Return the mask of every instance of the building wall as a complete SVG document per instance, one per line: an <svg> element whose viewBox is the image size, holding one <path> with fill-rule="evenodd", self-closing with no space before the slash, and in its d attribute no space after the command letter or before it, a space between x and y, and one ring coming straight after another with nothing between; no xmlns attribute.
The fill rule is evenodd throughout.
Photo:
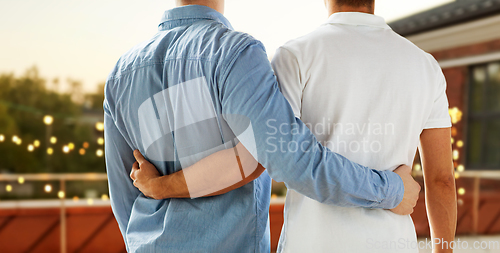
<svg viewBox="0 0 500 253"><path fill-rule="evenodd" d="M455 161L455 169L461 164L465 164L465 160L466 154L464 148L466 146L458 147L458 141L466 142L467 134L466 130L467 118L467 103L466 103L468 95L467 89L468 73L468 67L463 66L461 67L455 67L451 68L443 69L443 72L446 78L447 84L447 94L450 108L456 107L464 113L460 122L453 124L452 132L452 136L454 140L453 147L454 150L458 150L460 155L458 160Z"/></svg>
<svg viewBox="0 0 500 253"><path fill-rule="evenodd" d="M454 150L458 150L460 154L459 159L455 162L455 167L461 164L465 164L466 153L465 146L459 148L456 144L460 140L467 142L467 137L468 99L469 69L473 64L469 65L457 66L442 68L447 81L447 92L450 108L458 107L463 113L462 120L453 126L452 132L455 142L453 146ZM451 48L442 49L430 53L435 57L438 62L448 61L452 60L481 55L491 54L500 52L500 39L495 39L493 40L462 46Z"/></svg>
<svg viewBox="0 0 500 253"><path fill-rule="evenodd" d="M491 53L496 52L500 52L500 39L497 39L489 41L453 48L437 51L430 53L439 61L453 59L465 57L469 56L473 56Z"/></svg>
<svg viewBox="0 0 500 253"><path fill-rule="evenodd" d="M454 139L453 150L459 151L460 157L455 163L455 169L460 165L467 165L466 156L469 97L470 73L471 67L479 64L500 61L500 15L478 20L453 26L430 31L406 37L411 41L424 50L431 53L441 65L447 82L447 92L450 108L456 107L463 113L461 121L453 125L452 133ZM458 188L465 189L465 194L458 194L458 219L457 234L478 234L498 233L500 226L500 202L495 198L499 196L500 185L498 180L483 178L479 181L474 179L460 176L456 182ZM417 206L412 216L419 236L429 236L429 230L424 205L422 204ZM461 140L465 143L463 147L458 147L457 142ZM474 196L478 197L478 205L474 206ZM479 186L475 188L475 182L479 182ZM478 195L473 194L477 188Z"/></svg>
<svg viewBox="0 0 500 253"><path fill-rule="evenodd" d="M489 42L500 39L500 14L498 14L493 16L458 24L451 26L428 31L413 35L407 36L408 39L427 52L432 52L445 51L449 49L456 49L459 51L463 51L460 47L468 47L471 45L477 45L485 42ZM457 58L461 56L453 56Z"/></svg>

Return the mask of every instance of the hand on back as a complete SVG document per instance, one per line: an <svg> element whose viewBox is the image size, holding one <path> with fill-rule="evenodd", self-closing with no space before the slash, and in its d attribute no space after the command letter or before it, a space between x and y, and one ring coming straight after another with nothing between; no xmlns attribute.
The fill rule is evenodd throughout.
<svg viewBox="0 0 500 253"><path fill-rule="evenodd" d="M419 198L421 187L414 179L411 174L411 168L405 165L398 167L394 172L400 176L403 181L404 185L404 196L402 202L396 207L390 210L395 213L401 215L407 215L412 214Z"/></svg>
<svg viewBox="0 0 500 253"><path fill-rule="evenodd" d="M139 150L134 151L134 157L136 158L136 162L133 165L130 175L130 177L133 181L133 185L139 189L145 196L152 198L157 199L158 193L157 181L161 176L156 167L144 158Z"/></svg>

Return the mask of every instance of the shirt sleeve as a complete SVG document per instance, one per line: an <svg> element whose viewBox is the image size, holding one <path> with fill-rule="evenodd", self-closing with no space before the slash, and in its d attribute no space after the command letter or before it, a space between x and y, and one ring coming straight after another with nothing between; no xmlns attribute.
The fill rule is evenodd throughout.
<svg viewBox="0 0 500 253"><path fill-rule="evenodd" d="M302 108L302 96L304 88L304 85L302 85L302 80L298 61L296 56L292 52L282 47L277 50L277 51L272 61L272 66L275 72L278 82L281 91L289 103L294 113L295 117L301 118Z"/></svg>
<svg viewBox="0 0 500 253"><path fill-rule="evenodd" d="M105 100L104 107L105 114L104 120L105 132L104 130L105 142L105 152L106 168L107 172L111 206L128 250L128 245L126 237L126 233L130 217L133 204L138 196L140 195L140 191L135 187L129 175L133 164L135 160L133 156L133 151L129 146L117 128L110 114L106 101Z"/></svg>
<svg viewBox="0 0 500 253"><path fill-rule="evenodd" d="M404 188L401 178L395 173L388 171L376 171L352 162L322 146L301 120L296 118L292 109L280 91L275 77L262 44L256 42L248 46L233 57L227 65L218 82L223 114L244 116L250 120L256 148L255 158L265 167L272 178L277 181L285 182L288 187L306 196L322 203L343 206L354 206L390 209L395 207L403 200ZM238 127L239 122L228 120L230 128ZM248 148L249 139L244 139L240 142Z"/></svg>
<svg viewBox="0 0 500 253"><path fill-rule="evenodd" d="M452 126L451 122L451 118L449 114L449 105L447 96L446 91L446 80L442 72L438 66L439 71L438 72L438 76L436 92L434 97L433 104L430 115L425 124L423 129L447 128Z"/></svg>

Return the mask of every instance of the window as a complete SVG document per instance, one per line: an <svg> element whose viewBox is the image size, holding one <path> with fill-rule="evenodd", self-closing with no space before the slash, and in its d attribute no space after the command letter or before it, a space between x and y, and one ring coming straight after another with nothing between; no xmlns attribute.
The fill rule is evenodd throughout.
<svg viewBox="0 0 500 253"><path fill-rule="evenodd" d="M471 77L469 97L468 135L467 158L468 167L472 169L500 169L500 62L496 62L475 66L471 68Z"/></svg>

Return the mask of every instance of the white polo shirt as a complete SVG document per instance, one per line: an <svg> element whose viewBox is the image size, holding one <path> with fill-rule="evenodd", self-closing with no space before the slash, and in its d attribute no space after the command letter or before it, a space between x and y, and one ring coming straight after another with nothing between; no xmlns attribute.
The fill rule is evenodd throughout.
<svg viewBox="0 0 500 253"><path fill-rule="evenodd" d="M391 30L382 18L371 14L345 12L333 14L326 23L313 32L303 37L290 41L278 50L273 60L273 66L284 94L290 103L297 117L306 123L323 145L355 162L379 170L393 170L402 164L412 165L421 133L425 129L451 127L446 91L446 81L438 64L433 57ZM279 252L339 252L343 253L360 252L407 252L418 253L415 229L411 217L397 215L387 210L343 207L325 205L289 189L285 207L285 221L280 239Z"/></svg>

